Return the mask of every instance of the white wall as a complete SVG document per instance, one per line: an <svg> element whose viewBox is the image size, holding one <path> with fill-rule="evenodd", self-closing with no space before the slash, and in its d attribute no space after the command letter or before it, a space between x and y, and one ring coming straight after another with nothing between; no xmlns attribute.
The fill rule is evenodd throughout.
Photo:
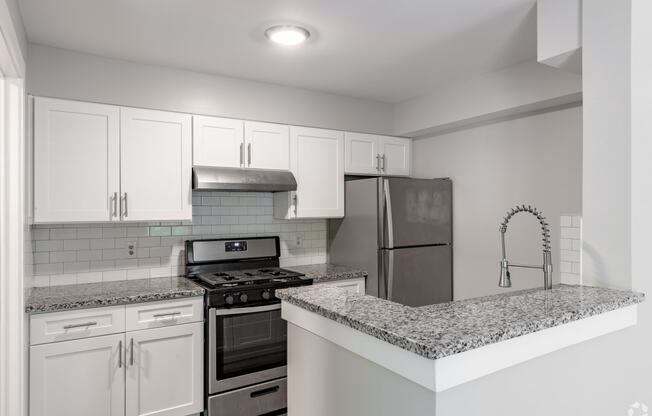
<svg viewBox="0 0 652 416"><path fill-rule="evenodd" d="M27 90L29 94L199 114L211 115L345 130L381 133L391 133L393 129L393 107L388 104L289 87L250 81L105 58L77 52L30 44L28 54L28 73Z"/></svg>
<svg viewBox="0 0 652 416"><path fill-rule="evenodd" d="M581 100L581 76L566 72L535 62L526 62L502 70L466 80L449 83L445 86L408 101L395 105L395 134L413 137L420 137L430 134L434 134L488 120L510 117Z"/></svg>
<svg viewBox="0 0 652 416"><path fill-rule="evenodd" d="M581 154L582 120L580 106L459 131L424 139L414 140L414 174L419 177L450 177L453 182L454 226L454 291L456 300L505 291L498 286L500 251L498 226L506 211L517 204L531 204L542 210L551 223L554 265L559 265L559 215L581 213ZM518 214L510 223L507 235L508 260L523 263L542 264L540 228L538 222L527 214ZM541 271L513 268L512 279L514 289L543 286L543 279ZM559 268L555 267L554 282L559 283Z"/></svg>

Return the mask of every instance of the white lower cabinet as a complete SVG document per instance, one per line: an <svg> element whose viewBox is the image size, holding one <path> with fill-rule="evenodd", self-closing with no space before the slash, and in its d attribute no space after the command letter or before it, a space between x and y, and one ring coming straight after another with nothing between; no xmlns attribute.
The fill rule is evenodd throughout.
<svg viewBox="0 0 652 416"><path fill-rule="evenodd" d="M350 279L334 281L321 283L321 284L325 284L338 287L345 289L354 293L362 294L366 294L365 279L363 278L356 278L354 279Z"/></svg>
<svg viewBox="0 0 652 416"><path fill-rule="evenodd" d="M124 340L125 333L33 346L30 349L30 416L121 416L125 414Z"/></svg>
<svg viewBox="0 0 652 416"><path fill-rule="evenodd" d="M193 323L168 327L136 331L127 333L127 341L126 416L156 415L161 416L184 416L203 411L203 323Z"/></svg>
<svg viewBox="0 0 652 416"><path fill-rule="evenodd" d="M30 363L30 416L188 416L203 412L203 367L203 316L194 312L204 299L197 297L184 300L175 300L105 308L47 313L31 316ZM136 318L148 315L152 308L156 309L155 322L149 322L152 328L124 332L126 328L142 328L143 322L136 322ZM101 326L101 331L113 331L113 334L97 336L91 329ZM187 303L193 312L180 318ZM112 316L112 325L104 325L103 316ZM82 337L78 339L55 342L51 339L66 339L66 337ZM125 307L131 312L125 314Z"/></svg>

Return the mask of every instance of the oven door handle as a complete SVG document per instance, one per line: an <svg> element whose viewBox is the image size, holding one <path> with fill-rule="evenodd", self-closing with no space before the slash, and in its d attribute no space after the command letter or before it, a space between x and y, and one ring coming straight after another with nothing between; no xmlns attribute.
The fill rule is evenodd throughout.
<svg viewBox="0 0 652 416"><path fill-rule="evenodd" d="M270 305L259 306L253 307L242 307L226 309L215 309L215 316L221 316L236 315L263 312L277 310L281 309L281 303L277 303Z"/></svg>

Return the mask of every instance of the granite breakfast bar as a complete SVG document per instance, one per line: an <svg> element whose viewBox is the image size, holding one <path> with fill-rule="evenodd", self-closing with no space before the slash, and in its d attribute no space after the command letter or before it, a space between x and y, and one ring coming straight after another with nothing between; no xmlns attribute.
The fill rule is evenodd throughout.
<svg viewBox="0 0 652 416"><path fill-rule="evenodd" d="M282 300L282 316L288 321L288 407L290 416L303 414L324 415L452 415L460 414L445 406L445 394L484 377L570 346L635 325L637 318L637 304L644 300L644 294L593 287L560 285L548 291L535 289L414 308L369 296L348 293L334 287L309 287L282 290L277 294Z"/></svg>

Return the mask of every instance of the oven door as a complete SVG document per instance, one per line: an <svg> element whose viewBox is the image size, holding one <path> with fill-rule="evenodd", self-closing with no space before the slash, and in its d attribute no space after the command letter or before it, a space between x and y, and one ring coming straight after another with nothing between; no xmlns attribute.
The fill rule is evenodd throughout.
<svg viewBox="0 0 652 416"><path fill-rule="evenodd" d="M222 392L286 376L287 350L287 324L281 317L281 303L275 303L270 305L224 309L210 308L208 321L209 329L208 362L209 389L211 394Z"/></svg>

